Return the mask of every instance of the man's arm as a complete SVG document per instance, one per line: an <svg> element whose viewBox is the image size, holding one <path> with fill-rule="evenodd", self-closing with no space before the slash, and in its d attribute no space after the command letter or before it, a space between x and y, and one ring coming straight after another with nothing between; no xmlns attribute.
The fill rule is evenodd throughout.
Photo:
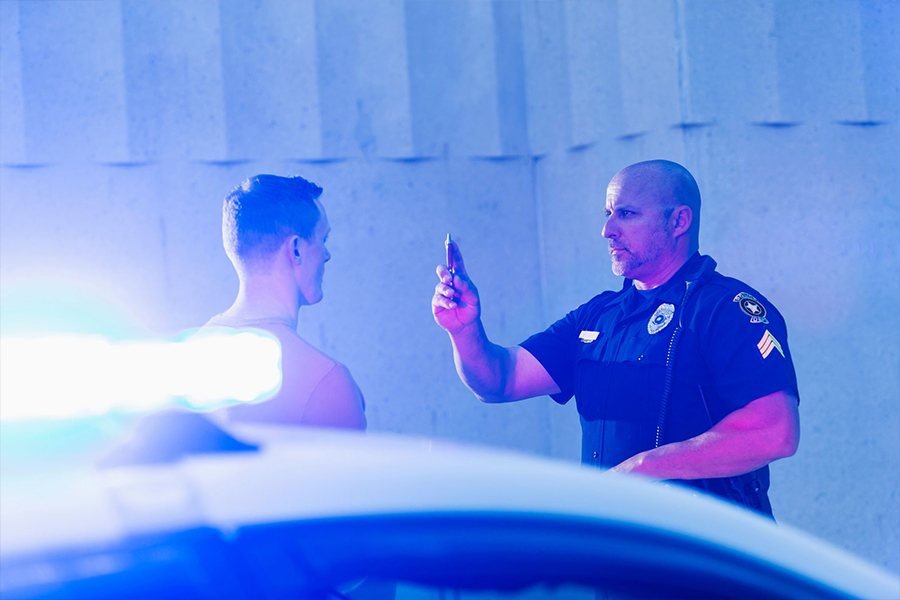
<svg viewBox="0 0 900 600"><path fill-rule="evenodd" d="M467 275L462 256L454 241L450 248L457 271L452 276L446 265L439 265L436 270L440 281L436 286L432 302L433 314L436 322L447 331L451 339L457 371L464 384L481 400L487 402L509 402L546 394L559 393L559 388L541 364L530 352L520 347L502 347L491 342L487 337L480 319L480 301L477 290Z"/></svg>
<svg viewBox="0 0 900 600"><path fill-rule="evenodd" d="M640 453L614 467L613 471L635 473L658 480L679 479L686 480L735 476L755 470L775 460L791 456L796 452L799 441L799 413L796 398L785 390L762 397L731 413L705 433L682 442L673 443Z"/></svg>

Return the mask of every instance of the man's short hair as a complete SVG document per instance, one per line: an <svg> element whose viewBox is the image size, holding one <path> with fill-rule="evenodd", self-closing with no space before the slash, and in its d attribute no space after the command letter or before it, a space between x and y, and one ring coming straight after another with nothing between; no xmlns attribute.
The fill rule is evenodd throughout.
<svg viewBox="0 0 900 600"><path fill-rule="evenodd" d="M233 262L244 262L266 256L276 251L287 237L294 235L309 239L320 217L320 213L315 201L322 194L322 188L298 176L286 177L263 174L247 179L226 196L223 206L223 241L226 252Z"/></svg>

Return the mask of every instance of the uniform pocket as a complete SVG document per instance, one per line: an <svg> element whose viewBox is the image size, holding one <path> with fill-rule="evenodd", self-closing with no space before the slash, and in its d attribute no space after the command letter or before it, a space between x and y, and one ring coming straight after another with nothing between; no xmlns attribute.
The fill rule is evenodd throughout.
<svg viewBox="0 0 900 600"><path fill-rule="evenodd" d="M610 384L611 366L600 361L587 358L579 360L575 367L575 395L579 414L584 418L590 421L604 418L607 408L608 389Z"/></svg>

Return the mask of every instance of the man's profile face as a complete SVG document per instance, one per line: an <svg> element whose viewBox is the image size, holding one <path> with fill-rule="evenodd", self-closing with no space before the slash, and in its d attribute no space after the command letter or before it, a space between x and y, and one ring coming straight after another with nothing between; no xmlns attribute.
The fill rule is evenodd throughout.
<svg viewBox="0 0 900 600"><path fill-rule="evenodd" d="M321 215L309 239L301 239L300 243L303 247L303 257L297 271L297 281L300 292L306 304L314 304L320 302L323 296L322 286L325 264L332 257L326 247L330 226L324 208L317 199L316 204Z"/></svg>
<svg viewBox="0 0 900 600"><path fill-rule="evenodd" d="M628 182L626 177L617 176L610 182L607 192L605 212L608 217L601 234L608 239L613 274L637 280L655 275L661 259L671 251L671 242L665 217L665 209L661 205L651 186L639 186Z"/></svg>

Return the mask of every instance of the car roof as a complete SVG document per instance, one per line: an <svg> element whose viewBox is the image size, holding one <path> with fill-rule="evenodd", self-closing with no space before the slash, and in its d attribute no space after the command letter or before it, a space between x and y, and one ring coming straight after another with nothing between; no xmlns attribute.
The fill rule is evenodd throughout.
<svg viewBox="0 0 900 600"><path fill-rule="evenodd" d="M255 452L193 454L173 463L97 469L91 466L5 475L0 497L0 559L73 547L113 543L134 535L211 526L227 535L247 526L334 518L439 514L471 514L538 515L624 525L637 529L660 531L717 546L842 590L875 597L887 590L900 592L900 580L849 554L790 527L776 524L751 512L676 485L659 485L634 476L604 473L594 468L517 453L432 439L265 425L232 425L227 428L237 438L260 446Z"/></svg>

